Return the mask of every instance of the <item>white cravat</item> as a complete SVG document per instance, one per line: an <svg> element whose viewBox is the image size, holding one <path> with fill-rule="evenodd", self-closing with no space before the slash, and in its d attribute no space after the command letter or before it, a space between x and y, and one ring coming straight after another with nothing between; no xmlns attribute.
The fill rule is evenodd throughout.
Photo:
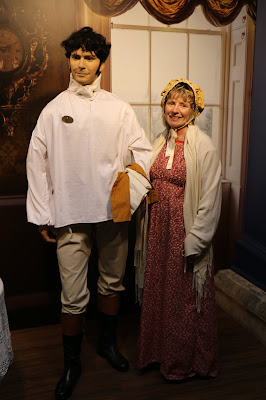
<svg viewBox="0 0 266 400"><path fill-rule="evenodd" d="M82 85L75 80L72 75L71 73L70 75L70 81L68 90L70 90L78 94L88 98L91 98L95 92L97 92L101 90L100 86L101 78L101 73L94 82L90 85Z"/></svg>

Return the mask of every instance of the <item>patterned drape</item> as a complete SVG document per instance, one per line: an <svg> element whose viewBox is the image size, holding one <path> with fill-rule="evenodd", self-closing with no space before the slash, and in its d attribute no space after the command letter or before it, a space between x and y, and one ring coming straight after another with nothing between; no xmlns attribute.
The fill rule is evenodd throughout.
<svg viewBox="0 0 266 400"><path fill-rule="evenodd" d="M193 12L196 6L201 5L204 15L210 23L216 26L223 26L232 22L237 16L244 5L247 5L249 14L255 22L256 16L256 0L96 0L84 0L91 10L96 13L103 16L112 17L120 15L134 7L139 1L148 13L162 23L169 25L181 22L189 17Z"/></svg>

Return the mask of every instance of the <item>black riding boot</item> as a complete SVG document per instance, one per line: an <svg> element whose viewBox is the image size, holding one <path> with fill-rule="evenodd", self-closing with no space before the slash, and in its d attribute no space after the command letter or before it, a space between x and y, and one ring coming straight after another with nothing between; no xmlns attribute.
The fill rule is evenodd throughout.
<svg viewBox="0 0 266 400"><path fill-rule="evenodd" d="M59 381L56 387L55 392L55 396L57 400L64 400L70 397L79 377L80 377L81 373L81 366L80 357L82 337L82 332L81 334L74 336L63 335L64 359L64 370L62 376Z"/></svg>
<svg viewBox="0 0 266 400"><path fill-rule="evenodd" d="M64 400L70 397L79 377L80 377L81 373L81 366L80 357L83 333L83 328L84 314L73 315L61 313L62 330L62 334L64 354L64 370L62 375L56 387L55 392L55 396L56 400Z"/></svg>
<svg viewBox="0 0 266 400"><path fill-rule="evenodd" d="M128 371L129 367L129 364L125 357L122 356L117 347L116 342L116 335L117 315L109 315L118 311L119 301L119 297L113 296L101 296L100 302L101 306L99 308L101 312L100 315L100 332L98 346L97 351L99 355L107 359L113 368L119 371L124 372ZM104 312L105 310L108 314Z"/></svg>

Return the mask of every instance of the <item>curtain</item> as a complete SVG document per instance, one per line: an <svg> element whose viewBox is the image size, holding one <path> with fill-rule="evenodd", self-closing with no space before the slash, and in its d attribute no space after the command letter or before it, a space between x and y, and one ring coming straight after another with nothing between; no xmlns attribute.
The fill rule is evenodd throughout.
<svg viewBox="0 0 266 400"><path fill-rule="evenodd" d="M201 2L203 7L203 12L207 20L212 24L216 26L221 26L229 24L236 18L244 5L247 5L248 14L249 14L255 23L256 17L256 0L237 0L239 1L231 0L225 0L221 1L217 0L205 0Z"/></svg>
<svg viewBox="0 0 266 400"><path fill-rule="evenodd" d="M103 16L112 17L120 15L128 11L132 8L137 4L139 0L84 0L85 2L92 11L98 14Z"/></svg>
<svg viewBox="0 0 266 400"><path fill-rule="evenodd" d="M134 7L139 1L148 13L162 23L169 25L181 22L189 17L193 12L196 6L201 5L204 15L210 23L216 26L223 26L232 22L237 16L244 5L247 5L248 13L255 22L256 16L256 0L96 0L84 0L90 9L97 14L104 16L112 17L120 15Z"/></svg>

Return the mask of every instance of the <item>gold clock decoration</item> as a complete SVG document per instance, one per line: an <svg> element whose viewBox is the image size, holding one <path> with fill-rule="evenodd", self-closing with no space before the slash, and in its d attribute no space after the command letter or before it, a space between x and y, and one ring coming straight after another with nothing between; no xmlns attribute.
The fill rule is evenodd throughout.
<svg viewBox="0 0 266 400"><path fill-rule="evenodd" d="M48 55L46 45L47 35L45 27L46 25L46 17L42 13L40 9L25 10L24 8L17 5L10 6L9 3L0 0L0 100L0 134L7 134L12 137L16 127L19 123L19 112L23 107L30 96L32 88L34 87L46 68L48 63ZM31 13L31 18L28 17Z"/></svg>

